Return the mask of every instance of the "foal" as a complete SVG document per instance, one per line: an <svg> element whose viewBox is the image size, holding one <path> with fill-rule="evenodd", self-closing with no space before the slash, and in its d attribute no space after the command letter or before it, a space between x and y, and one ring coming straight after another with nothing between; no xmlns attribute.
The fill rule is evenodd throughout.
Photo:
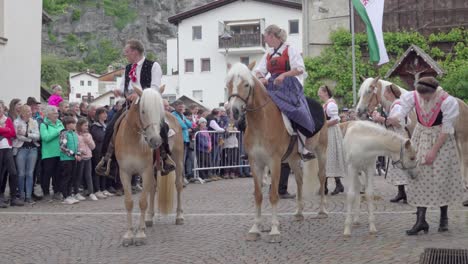
<svg viewBox="0 0 468 264"><path fill-rule="evenodd" d="M344 138L345 158L348 171L348 176L350 180L350 187L347 194L347 213L345 223L344 236L351 236L351 223L359 224L360 200L360 195L361 183L359 179L359 172L364 175L366 182L366 197L368 205L369 221L369 230L371 234L375 234L377 230L375 226L375 221L373 203L373 182L375 170L375 161L377 156L391 156L394 161L394 165L404 170L408 170L409 175L412 176L416 167L416 152L410 141L392 131L388 130L383 127L368 121L355 121L347 122L345 129L345 134Z"/></svg>

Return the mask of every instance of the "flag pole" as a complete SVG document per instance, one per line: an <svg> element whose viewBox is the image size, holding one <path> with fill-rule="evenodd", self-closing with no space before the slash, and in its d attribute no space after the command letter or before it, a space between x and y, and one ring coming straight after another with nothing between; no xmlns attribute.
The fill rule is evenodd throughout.
<svg viewBox="0 0 468 264"><path fill-rule="evenodd" d="M355 48L355 36L354 17L354 7L352 3L352 0L350 0L350 9L351 23L352 43L352 79L353 85L352 83L353 99L353 107L356 107L357 102L356 85L356 67Z"/></svg>

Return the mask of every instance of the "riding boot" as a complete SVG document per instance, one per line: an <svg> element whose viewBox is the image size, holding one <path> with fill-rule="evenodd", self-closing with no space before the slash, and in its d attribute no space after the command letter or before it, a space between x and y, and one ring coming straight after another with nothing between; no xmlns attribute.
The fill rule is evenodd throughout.
<svg viewBox="0 0 468 264"><path fill-rule="evenodd" d="M165 176L176 169L175 163L171 157L171 153L169 144L168 139L169 126L166 122L162 122L161 126L160 135L162 139L163 143L160 147L160 154L162 162L161 172L161 176Z"/></svg>
<svg viewBox="0 0 468 264"><path fill-rule="evenodd" d="M111 163L111 159L114 153L114 145L112 141L108 145L106 154L104 155L96 166L95 171L97 175L102 176L108 176L110 175Z"/></svg>
<svg viewBox="0 0 468 264"><path fill-rule="evenodd" d="M420 231L424 231L424 233L428 233L429 227L429 226L425 219L427 207L417 207L417 213L416 211L417 219L415 224L412 228L412 229L406 231L407 235L411 236L413 235L417 235Z"/></svg>
<svg viewBox="0 0 468 264"><path fill-rule="evenodd" d="M339 177L335 177L336 186L335 190L331 193L331 195L335 195L341 193L339 192L344 192L344 186L343 186Z"/></svg>
<svg viewBox="0 0 468 264"><path fill-rule="evenodd" d="M440 218L440 222L438 232L447 232L448 230L448 206L443 206L441 207L440 208L441 213Z"/></svg>
<svg viewBox="0 0 468 264"><path fill-rule="evenodd" d="M404 203L407 203L407 198L404 185L398 185L398 194L394 198L390 200L390 202L395 203L400 202L398 201L403 200Z"/></svg>

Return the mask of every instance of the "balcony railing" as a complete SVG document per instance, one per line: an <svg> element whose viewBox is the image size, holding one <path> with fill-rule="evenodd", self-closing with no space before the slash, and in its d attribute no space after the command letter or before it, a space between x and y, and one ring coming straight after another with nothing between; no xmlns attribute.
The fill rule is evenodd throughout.
<svg viewBox="0 0 468 264"><path fill-rule="evenodd" d="M219 49L236 48L257 47L264 47L263 39L263 35L260 33L232 33L232 38L228 40L219 38Z"/></svg>

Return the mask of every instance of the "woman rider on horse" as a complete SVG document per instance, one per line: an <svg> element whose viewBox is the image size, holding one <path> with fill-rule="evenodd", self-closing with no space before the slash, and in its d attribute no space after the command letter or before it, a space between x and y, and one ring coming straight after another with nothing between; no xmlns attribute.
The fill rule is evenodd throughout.
<svg viewBox="0 0 468 264"><path fill-rule="evenodd" d="M294 129L299 131L297 132L303 143L299 142L299 148L304 160L315 158L314 154L306 150L303 146L307 138L312 136L315 129L315 125L309 110L309 107L303 91L303 87L301 83L307 75L301 53L286 43L287 35L286 31L275 25L270 25L265 29L264 38L266 44L270 47L254 70L255 75L267 89L270 96L282 113L288 117L291 121Z"/></svg>

